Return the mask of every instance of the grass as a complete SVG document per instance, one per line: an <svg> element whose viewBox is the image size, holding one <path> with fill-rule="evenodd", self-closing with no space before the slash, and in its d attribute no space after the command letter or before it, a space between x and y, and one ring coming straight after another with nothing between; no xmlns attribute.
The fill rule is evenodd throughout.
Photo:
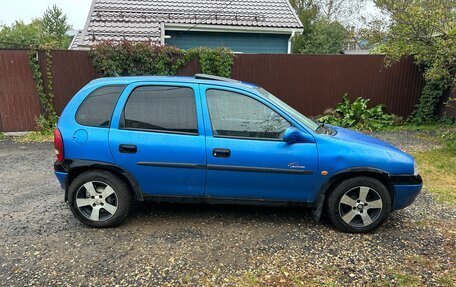
<svg viewBox="0 0 456 287"><path fill-rule="evenodd" d="M412 152L412 154L418 162L420 173L424 181L424 189L434 194L438 202L445 202L456 206L456 149L442 148L433 150L416 152Z"/></svg>
<svg viewBox="0 0 456 287"><path fill-rule="evenodd" d="M51 133L34 132L30 132L25 136L17 138L18 141L21 142L52 142L53 140L53 134Z"/></svg>
<svg viewBox="0 0 456 287"><path fill-rule="evenodd" d="M424 286L424 284L423 284L418 276L411 274L395 272L391 273L396 280L397 284L397 286L406 286L410 287L419 286Z"/></svg>
<svg viewBox="0 0 456 287"><path fill-rule="evenodd" d="M5 137L5 136L1 131L0 133L0 140L4 139Z"/></svg>

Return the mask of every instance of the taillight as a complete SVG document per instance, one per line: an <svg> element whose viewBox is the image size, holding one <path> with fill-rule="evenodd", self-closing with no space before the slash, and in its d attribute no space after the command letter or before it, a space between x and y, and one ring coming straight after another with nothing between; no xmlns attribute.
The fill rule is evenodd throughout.
<svg viewBox="0 0 456 287"><path fill-rule="evenodd" d="M57 161L62 162L64 159L64 152L63 141L61 133L58 128L55 128L54 133L54 142L55 152L57 159Z"/></svg>

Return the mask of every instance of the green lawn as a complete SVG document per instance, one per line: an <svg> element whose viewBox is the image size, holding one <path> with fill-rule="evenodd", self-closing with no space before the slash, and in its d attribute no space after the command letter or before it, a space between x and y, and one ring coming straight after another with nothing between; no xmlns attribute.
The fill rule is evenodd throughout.
<svg viewBox="0 0 456 287"><path fill-rule="evenodd" d="M456 149L442 148L428 151L412 152L419 165L420 173L424 181L424 189L434 194L435 194L437 201L444 202L455 205L456 203Z"/></svg>

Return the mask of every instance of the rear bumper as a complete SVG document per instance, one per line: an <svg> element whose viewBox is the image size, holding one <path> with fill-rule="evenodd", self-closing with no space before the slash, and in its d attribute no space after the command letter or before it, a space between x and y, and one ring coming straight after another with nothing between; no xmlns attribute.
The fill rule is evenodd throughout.
<svg viewBox="0 0 456 287"><path fill-rule="evenodd" d="M66 181L68 174L68 173L61 163L56 161L54 164L54 172L60 184L61 188L65 190L66 188Z"/></svg>
<svg viewBox="0 0 456 287"><path fill-rule="evenodd" d="M397 210L402 209L412 204L422 189L422 179L420 175L415 176L405 175L398 175L396 176L391 176L390 179L394 187L394 195L392 207L393 210Z"/></svg>
<svg viewBox="0 0 456 287"><path fill-rule="evenodd" d="M68 174L65 172L59 172L55 171L55 174L60 184L61 188L65 190L66 186L66 179Z"/></svg>

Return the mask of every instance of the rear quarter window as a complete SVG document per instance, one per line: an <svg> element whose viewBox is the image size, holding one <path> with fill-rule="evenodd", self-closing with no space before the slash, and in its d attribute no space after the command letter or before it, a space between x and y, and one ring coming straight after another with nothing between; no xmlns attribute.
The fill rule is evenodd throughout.
<svg viewBox="0 0 456 287"><path fill-rule="evenodd" d="M116 85L114 86L110 86L102 87L97 89L87 96L78 109L75 117L77 122L81 125L88 126L105 128L109 127L114 108L116 104L118 99L125 87L125 85Z"/></svg>

